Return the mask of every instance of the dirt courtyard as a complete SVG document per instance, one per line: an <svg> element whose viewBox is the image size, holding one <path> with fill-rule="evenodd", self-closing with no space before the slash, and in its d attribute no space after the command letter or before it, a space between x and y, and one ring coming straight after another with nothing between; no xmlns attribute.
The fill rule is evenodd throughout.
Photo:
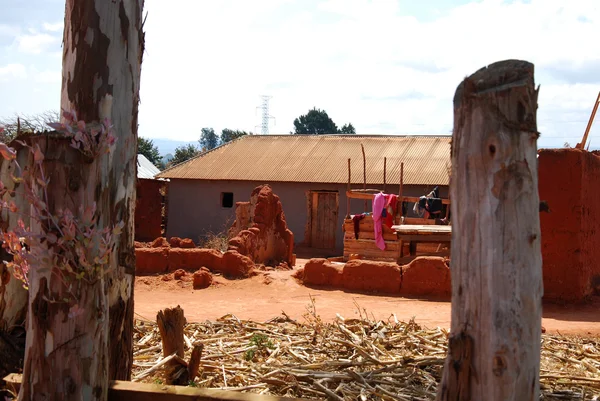
<svg viewBox="0 0 600 401"><path fill-rule="evenodd" d="M215 275L213 284L209 288L198 290L193 290L190 273L181 280L174 280L171 274L163 276L141 276L136 278L135 289L135 310L137 317L155 321L158 310L179 305L184 309L188 322L198 322L206 320L214 320L231 313L241 319L259 321L264 321L277 316L284 312L292 318L301 321L312 296L315 300L316 312L325 320L332 320L338 313L345 318L352 318L358 315L357 305L378 319L393 319L394 314L398 320L407 321L413 317L420 324L426 327L438 327L449 328L451 307L449 300L426 300L352 293L338 290L308 288L298 283L292 276L293 272L302 267L307 260L299 258L293 271L276 271L260 272L257 276L243 280L229 280ZM600 299L596 298L590 303L583 305L561 305L545 303L542 326L550 333L589 336L600 336Z"/></svg>

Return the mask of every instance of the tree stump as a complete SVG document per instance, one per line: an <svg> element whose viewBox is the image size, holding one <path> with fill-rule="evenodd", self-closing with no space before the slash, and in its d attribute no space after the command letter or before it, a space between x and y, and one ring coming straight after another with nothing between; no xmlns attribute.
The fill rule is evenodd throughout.
<svg viewBox="0 0 600 401"><path fill-rule="evenodd" d="M159 311L157 315L157 323L161 337L163 349L163 358L172 357L168 364L166 379L167 384L178 385L188 385L190 381L193 381L198 374L201 357L203 349L203 344L195 345L192 351L189 363L184 361L184 328L187 322L185 318L183 309L179 305L175 308L168 308L163 311Z"/></svg>
<svg viewBox="0 0 600 401"><path fill-rule="evenodd" d="M181 358L184 358L184 327L187 322L185 318L183 309L179 305L175 308L169 308L159 311L157 315L157 323L162 340L163 352L163 356L166 357L175 354Z"/></svg>
<svg viewBox="0 0 600 401"><path fill-rule="evenodd" d="M537 133L536 116L538 91L534 88L534 66L527 61L507 60L483 68L464 80L458 87L454 99L454 128L452 142L452 169L450 191L453 226L451 252L452 298L451 333L448 353L438 391L438 400L537 400L539 396L539 377L542 298L543 293L541 260L537 160Z"/></svg>

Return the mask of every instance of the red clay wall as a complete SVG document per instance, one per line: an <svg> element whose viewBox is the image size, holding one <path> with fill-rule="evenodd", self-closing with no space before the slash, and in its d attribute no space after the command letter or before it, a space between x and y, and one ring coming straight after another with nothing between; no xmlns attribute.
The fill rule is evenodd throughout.
<svg viewBox="0 0 600 401"><path fill-rule="evenodd" d="M272 190L269 185L262 185L255 188L252 193L249 202L237 202L236 207L236 220L229 232L230 238L228 250L236 251L243 255L247 256L256 263L274 265L284 262L291 266L295 265L293 253L294 239L293 233L288 228L280 199Z"/></svg>
<svg viewBox="0 0 600 401"><path fill-rule="evenodd" d="M137 187L135 217L135 240L147 242L161 236L162 213L162 196L159 189L166 184L162 181L149 179L137 179Z"/></svg>
<svg viewBox="0 0 600 401"><path fill-rule="evenodd" d="M600 157L591 153L574 149L549 149L539 151L539 199L547 201L551 213L540 213L542 239L543 277L544 283L544 298L553 300L580 301L592 294L595 287L594 283L600 276Z"/></svg>
<svg viewBox="0 0 600 401"><path fill-rule="evenodd" d="M418 257L408 264L400 267L397 263L363 260L353 260L343 264L320 258L309 259L305 266L295 277L302 281L305 285L338 288L354 291L376 292L388 294L394 294L409 297L427 296L444 297L449 298L451 289L450 272L446 259L439 257Z"/></svg>
<svg viewBox="0 0 600 401"><path fill-rule="evenodd" d="M137 276L160 274L182 270L196 270L207 269L213 272L219 272L229 277L236 278L244 278L253 275L255 265L251 259L235 251L228 251L224 253L213 249L187 248L171 245L165 238L159 237L149 247L138 242L135 249L136 257L136 272ZM170 241L174 244L189 244L190 240L173 237Z"/></svg>

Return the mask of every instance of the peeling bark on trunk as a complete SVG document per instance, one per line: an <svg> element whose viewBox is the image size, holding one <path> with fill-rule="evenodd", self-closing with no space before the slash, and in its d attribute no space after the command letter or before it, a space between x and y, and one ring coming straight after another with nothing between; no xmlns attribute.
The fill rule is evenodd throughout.
<svg viewBox="0 0 600 401"><path fill-rule="evenodd" d="M18 400L106 400L108 388L108 300L104 278L91 283L68 276L68 282L60 276L68 274L58 270L51 262L46 265L35 266L29 273L29 300L25 360L23 372L23 381ZM71 147L68 139L44 135L31 138L32 143L40 146L45 156L43 166L50 179L48 187L48 209L54 215L59 210L71 210L76 217L80 218L79 205L90 206L96 199L96 189L105 170L102 160L85 161L83 154ZM38 232L44 229L32 219L32 228ZM102 209L98 208L97 214L103 215ZM80 308L83 313L76 313Z"/></svg>
<svg viewBox="0 0 600 401"><path fill-rule="evenodd" d="M526 61L507 60L479 70L459 85L454 98L454 129L452 143L452 169L450 189L453 228L451 272L452 276L452 300L451 333L448 353L438 391L438 400L470 400L509 401L539 400L539 379L542 297L543 293L536 150L538 135L536 125L537 91L534 87L534 66Z"/></svg>
<svg viewBox="0 0 600 401"><path fill-rule="evenodd" d="M142 16L143 0L121 0L115 1L93 0L67 0L66 7L63 62L63 79L61 108L77 111L79 119L86 121L100 121L107 117L111 119L118 139L114 152L105 161L105 175L102 179L97 201L106 222L125 221L121 242L116 250L115 271L107 280L110 323L109 331L110 367L109 377L113 380L130 380L133 357L133 288L135 271L134 228L135 188L137 172L137 140L139 91L144 39L142 28Z"/></svg>
<svg viewBox="0 0 600 401"><path fill-rule="evenodd" d="M11 373L21 371L23 365L25 338L25 322L28 305L28 293L21 281L15 278L12 271L2 261L12 261L12 255L0 248L0 363L0 375L5 376ZM12 180L11 175L15 169L15 162L2 159L0 163L0 180L10 192L14 190L16 195L12 196L7 193L4 197L4 201L13 201L19 210L24 210L28 203L19 189L19 185ZM5 208L0 213L0 227L4 232L15 227L19 216ZM27 165L30 153L26 149L17 153L17 160L20 165Z"/></svg>
<svg viewBox="0 0 600 401"><path fill-rule="evenodd" d="M43 137L37 139L46 157L44 162L46 171L52 173L48 191L53 204L49 206L52 211L68 207L77 217L79 208L97 204L98 228L109 227L123 221L125 225L110 263L113 271L97 282L76 288L80 307L84 309L82 314L69 317L69 310L62 304L47 301L62 294L66 288L50 273L33 272L30 276L28 330L23 383L19 396L19 400L43 399L52 400L106 400L109 379L129 380L132 362L133 288L135 269L134 238L134 220L139 89L144 37L142 30L142 16L143 0L67 0L63 50L63 73L61 109L75 111L78 119L90 123L110 118L117 141L113 153L101 155L91 161L82 159L78 151L70 148L67 141Z"/></svg>

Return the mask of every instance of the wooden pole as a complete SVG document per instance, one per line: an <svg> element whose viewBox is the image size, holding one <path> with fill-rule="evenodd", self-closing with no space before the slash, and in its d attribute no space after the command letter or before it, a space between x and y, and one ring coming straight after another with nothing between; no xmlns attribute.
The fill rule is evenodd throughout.
<svg viewBox="0 0 600 401"><path fill-rule="evenodd" d="M384 161L383 178L383 192L386 193L386 175L387 163L387 159L388 158L384 157Z"/></svg>
<svg viewBox="0 0 600 401"><path fill-rule="evenodd" d="M400 175L399 192L398 203L397 212L397 216L402 217L403 213L402 212L402 208L404 200L403 195L403 175L404 165L402 161L401 164ZM401 221L397 221L398 225Z"/></svg>
<svg viewBox="0 0 600 401"><path fill-rule="evenodd" d="M351 160L352 159L348 158L348 179L347 192L350 192L351 190ZM346 219L349 219L350 217L350 199L351 199L348 195L347 197L347 210Z"/></svg>
<svg viewBox="0 0 600 401"><path fill-rule="evenodd" d="M538 92L534 85L534 65L526 61L507 60L495 63L474 73L458 86L454 99L454 118L451 184L450 188L453 221L451 253L452 299L451 328L448 351L436 400L473 400L510 401L539 399L539 382L542 296L543 292L536 149L538 136L536 118Z"/></svg>
<svg viewBox="0 0 600 401"><path fill-rule="evenodd" d="M586 144L589 133L590 130L596 114L598 107L600 103L600 92L599 92L595 103L593 107L592 112L585 130L582 142L576 145L576 148L583 149L585 148L585 144Z"/></svg>
<svg viewBox="0 0 600 401"><path fill-rule="evenodd" d="M361 144L362 153L363 157L363 189L366 189L366 158L365 153L364 146L365 145ZM364 205L364 212L367 212L368 206L368 202L369 201L365 200Z"/></svg>

